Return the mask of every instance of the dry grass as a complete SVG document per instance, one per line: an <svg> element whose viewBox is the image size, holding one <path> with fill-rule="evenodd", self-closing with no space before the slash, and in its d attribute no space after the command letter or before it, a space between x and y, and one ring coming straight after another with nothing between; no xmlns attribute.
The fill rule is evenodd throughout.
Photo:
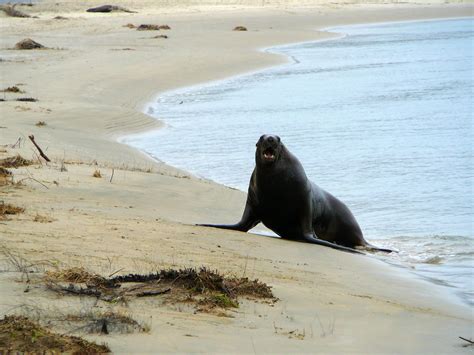
<svg viewBox="0 0 474 355"><path fill-rule="evenodd" d="M28 166L33 164L33 161L24 158L19 155L9 157L1 159L0 160L0 167L5 168L16 168L24 166Z"/></svg>
<svg viewBox="0 0 474 355"><path fill-rule="evenodd" d="M61 270L47 271L45 274L45 280L48 282L55 282L59 281L71 283L82 283L96 286L109 285L114 285L105 278L97 274L93 274L89 272L83 267L74 267L67 269Z"/></svg>
<svg viewBox="0 0 474 355"><path fill-rule="evenodd" d="M98 178L102 178L102 176L100 170L96 169L95 169L94 173L92 175L93 177Z"/></svg>
<svg viewBox="0 0 474 355"><path fill-rule="evenodd" d="M0 220L5 220L7 219L7 215L14 215L18 214L23 213L25 209L21 207L15 206L11 204L5 203L2 201L0 201Z"/></svg>
<svg viewBox="0 0 474 355"><path fill-rule="evenodd" d="M45 223L50 223L54 221L55 221L55 219L51 217L47 216L44 216L37 213L33 220L34 222Z"/></svg>
<svg viewBox="0 0 474 355"><path fill-rule="evenodd" d="M3 186L14 183L13 182L13 178L12 173L8 170L0 166L0 186Z"/></svg>
<svg viewBox="0 0 474 355"><path fill-rule="evenodd" d="M0 91L0 92L17 93L23 93L25 92L21 90L21 89L16 86L10 86L12 87L7 87L7 88Z"/></svg>
<svg viewBox="0 0 474 355"><path fill-rule="evenodd" d="M41 354L46 353L100 354L111 353L110 349L105 345L100 345L90 342L78 337L58 334L47 329L23 316L5 316L0 322L0 350L9 353L16 352Z"/></svg>
<svg viewBox="0 0 474 355"><path fill-rule="evenodd" d="M38 121L35 125L38 127L42 127L47 125L45 121Z"/></svg>

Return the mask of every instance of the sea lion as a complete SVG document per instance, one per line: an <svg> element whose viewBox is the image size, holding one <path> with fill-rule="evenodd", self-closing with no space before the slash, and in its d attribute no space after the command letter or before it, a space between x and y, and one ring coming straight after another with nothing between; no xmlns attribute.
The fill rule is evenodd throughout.
<svg viewBox="0 0 474 355"><path fill-rule="evenodd" d="M246 232L261 222L267 227L284 239L303 241L345 251L358 252L353 248L391 252L391 250L378 248L369 244L364 238L360 227L348 207L341 201L309 180L300 161L289 151L281 141L280 137L273 135L262 135L257 143L255 157L256 165L251 176L248 191L248 195L242 218L237 224L225 225L201 224L203 226L235 230Z"/></svg>

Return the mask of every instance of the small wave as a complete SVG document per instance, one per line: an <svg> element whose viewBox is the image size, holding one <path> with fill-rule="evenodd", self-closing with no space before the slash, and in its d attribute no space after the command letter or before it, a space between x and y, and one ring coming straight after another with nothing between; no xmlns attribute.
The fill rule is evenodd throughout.
<svg viewBox="0 0 474 355"><path fill-rule="evenodd" d="M425 236L396 236L388 238L370 241L377 245L392 249L396 249L400 252L391 254L381 257L386 261L393 264L410 268L414 273L435 283L447 286L454 287L463 300L470 304L474 304L472 276L474 271L474 238L469 236L447 235L427 235Z"/></svg>

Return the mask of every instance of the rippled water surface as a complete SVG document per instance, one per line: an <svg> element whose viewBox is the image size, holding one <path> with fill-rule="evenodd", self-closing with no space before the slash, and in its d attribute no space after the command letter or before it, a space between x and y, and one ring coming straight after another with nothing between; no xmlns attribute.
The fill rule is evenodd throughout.
<svg viewBox="0 0 474 355"><path fill-rule="evenodd" d="M161 131L129 138L125 141L170 164L224 184L246 190L249 177L253 168L255 143L262 133L278 134L289 149L299 157L310 179L348 204L358 220L368 240L376 244L393 247L401 251L394 259L411 264L424 276L452 286L470 303L474 301L473 270L474 241L473 236L473 21L469 19L449 20L332 28L331 31L345 34L341 39L282 47L272 50L294 58L290 64L256 73L202 86L185 89L161 95L148 109L148 113L165 121L167 127Z"/></svg>

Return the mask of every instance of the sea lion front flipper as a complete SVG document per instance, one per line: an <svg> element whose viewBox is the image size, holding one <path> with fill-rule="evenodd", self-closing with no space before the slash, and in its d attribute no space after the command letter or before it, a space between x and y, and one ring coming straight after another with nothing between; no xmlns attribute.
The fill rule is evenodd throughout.
<svg viewBox="0 0 474 355"><path fill-rule="evenodd" d="M224 229L241 231L246 232L256 226L261 220L257 216L255 212L251 202L248 197L245 207L241 220L237 224L227 225L203 224L197 224L197 226L211 227L216 228Z"/></svg>

